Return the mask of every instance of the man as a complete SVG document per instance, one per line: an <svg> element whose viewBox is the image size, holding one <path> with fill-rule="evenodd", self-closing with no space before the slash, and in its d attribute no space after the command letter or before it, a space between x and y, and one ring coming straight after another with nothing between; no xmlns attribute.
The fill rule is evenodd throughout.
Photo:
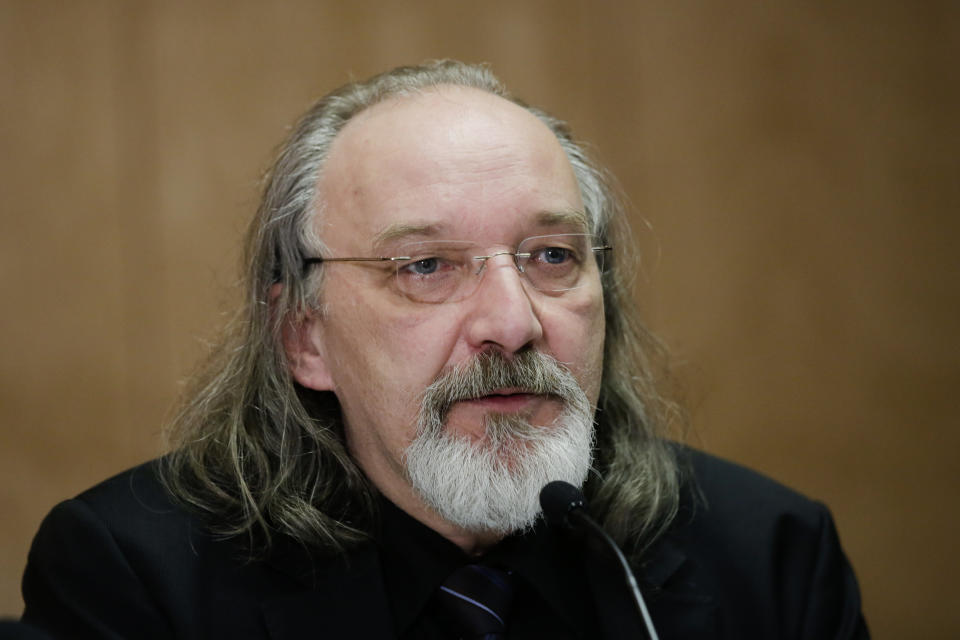
<svg viewBox="0 0 960 640"><path fill-rule="evenodd" d="M594 516L630 556L661 638L865 638L855 580L824 508L745 470L667 442L663 436L672 407L655 392L656 343L633 318L621 274L630 267L624 213L563 123L511 97L487 69L446 61L393 71L329 94L300 120L268 177L263 200L247 240L246 303L203 371L197 376L174 423L172 452L161 460L127 472L55 508L36 537L24 579L25 621L66 637L191 638L445 638L500 632L511 638L643 637L644 625L610 555L579 534L549 528L539 518L538 494L553 479L584 487ZM468 633L460 616L465 606L489 627Z"/></svg>

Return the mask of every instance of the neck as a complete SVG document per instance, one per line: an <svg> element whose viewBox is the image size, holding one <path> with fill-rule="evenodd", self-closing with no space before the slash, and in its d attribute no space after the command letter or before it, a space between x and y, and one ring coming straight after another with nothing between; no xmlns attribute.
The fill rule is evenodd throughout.
<svg viewBox="0 0 960 640"><path fill-rule="evenodd" d="M471 532L455 527L453 531L446 532L439 529L428 524L433 529L458 546L470 557L479 557L485 554L490 548L504 538L503 534L490 532Z"/></svg>

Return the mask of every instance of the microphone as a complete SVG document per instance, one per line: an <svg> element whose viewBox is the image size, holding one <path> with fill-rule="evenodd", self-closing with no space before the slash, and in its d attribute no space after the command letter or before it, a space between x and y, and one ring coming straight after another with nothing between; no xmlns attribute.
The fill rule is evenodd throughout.
<svg viewBox="0 0 960 640"><path fill-rule="evenodd" d="M552 481L542 488L539 498L544 515L549 526L569 530L575 528L570 519L571 513L577 509L584 510L586 506L584 493L573 485L564 481Z"/></svg>
<svg viewBox="0 0 960 640"><path fill-rule="evenodd" d="M617 558L624 573L625 580L643 620L650 640L659 640L651 618L632 571L624 555L616 543L586 511L586 500L581 490L566 481L552 481L541 489L539 499L546 520L549 526L567 530L572 530L582 525L600 537Z"/></svg>

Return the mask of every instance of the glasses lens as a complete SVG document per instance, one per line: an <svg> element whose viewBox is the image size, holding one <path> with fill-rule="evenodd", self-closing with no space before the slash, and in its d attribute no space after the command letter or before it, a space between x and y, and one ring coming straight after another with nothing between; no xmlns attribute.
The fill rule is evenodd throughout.
<svg viewBox="0 0 960 640"><path fill-rule="evenodd" d="M403 245L397 248L397 254L406 258L394 261L398 289L411 300L427 303L455 302L469 296L480 282L486 261L476 259L482 248L470 241L429 241ZM517 264L533 287L542 291L561 292L582 286L603 269L604 251L593 251L599 244L598 237L587 234L557 234L526 238L517 248Z"/></svg>
<svg viewBox="0 0 960 640"><path fill-rule="evenodd" d="M561 234L532 237L523 241L518 248L518 253L530 255L523 258L523 269L532 285L541 291L563 291L579 287L586 283L589 276L603 267L594 260L592 247L595 246L596 237L586 234ZM598 260L602 260L602 252L598 252Z"/></svg>
<svg viewBox="0 0 960 640"><path fill-rule="evenodd" d="M398 248L398 255L408 256L408 259L395 262L398 288L409 298L418 302L439 303L465 296L465 283L473 279L470 269L471 255L476 249L472 242L440 241L407 244Z"/></svg>

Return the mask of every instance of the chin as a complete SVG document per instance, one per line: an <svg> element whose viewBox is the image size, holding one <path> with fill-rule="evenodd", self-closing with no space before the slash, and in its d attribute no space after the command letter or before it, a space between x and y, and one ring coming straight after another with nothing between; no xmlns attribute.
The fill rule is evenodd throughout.
<svg viewBox="0 0 960 640"><path fill-rule="evenodd" d="M486 417L482 436L464 438L453 426L438 433L421 434L406 451L407 472L412 486L424 503L449 522L469 531L507 533L527 529L535 524L540 513L539 492L549 481L562 480L581 487L592 463L593 430L591 416L576 412L566 412L550 427L537 426L514 414L491 414Z"/></svg>

